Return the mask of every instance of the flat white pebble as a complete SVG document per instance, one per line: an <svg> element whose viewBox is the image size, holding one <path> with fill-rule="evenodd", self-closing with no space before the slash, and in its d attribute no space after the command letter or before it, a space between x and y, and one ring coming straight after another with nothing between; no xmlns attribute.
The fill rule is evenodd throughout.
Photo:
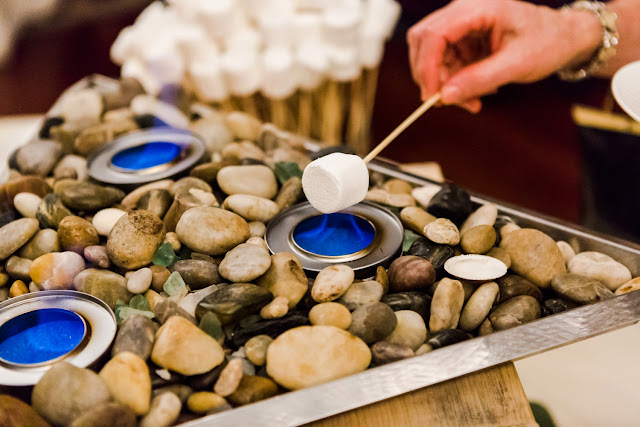
<svg viewBox="0 0 640 427"><path fill-rule="evenodd" d="M148 268L144 267L132 273L128 279L127 284L127 288L131 293L136 294L140 294L146 292L149 288L151 284L152 280L152 271Z"/></svg>
<svg viewBox="0 0 640 427"><path fill-rule="evenodd" d="M14 198L13 202L16 209L23 217L28 218L35 218L38 207L42 200L40 197L31 193L23 192L17 194Z"/></svg>
<svg viewBox="0 0 640 427"><path fill-rule="evenodd" d="M111 231L119 219L128 213L120 209L114 208L108 208L99 211L95 214L92 223L100 235L104 236L108 236Z"/></svg>

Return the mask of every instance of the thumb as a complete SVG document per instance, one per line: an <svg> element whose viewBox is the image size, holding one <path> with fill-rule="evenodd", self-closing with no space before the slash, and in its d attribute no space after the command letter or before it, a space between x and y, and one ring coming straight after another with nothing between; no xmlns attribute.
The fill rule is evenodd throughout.
<svg viewBox="0 0 640 427"><path fill-rule="evenodd" d="M462 103L470 99L478 98L482 96L495 91L500 87L517 79L518 75L520 74L523 61L517 53L509 49L500 51L480 61L463 68L451 77L446 83L441 90L442 100L443 104L457 104Z"/></svg>

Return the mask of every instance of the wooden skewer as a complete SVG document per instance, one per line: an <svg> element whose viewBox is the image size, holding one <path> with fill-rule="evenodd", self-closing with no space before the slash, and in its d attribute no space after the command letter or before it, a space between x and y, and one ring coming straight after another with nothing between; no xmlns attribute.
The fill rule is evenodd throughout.
<svg viewBox="0 0 640 427"><path fill-rule="evenodd" d="M397 127L379 144L363 159L364 163L367 163L373 159L397 137L401 133L417 119L436 103L440 100L440 94L438 93L428 99L419 107Z"/></svg>

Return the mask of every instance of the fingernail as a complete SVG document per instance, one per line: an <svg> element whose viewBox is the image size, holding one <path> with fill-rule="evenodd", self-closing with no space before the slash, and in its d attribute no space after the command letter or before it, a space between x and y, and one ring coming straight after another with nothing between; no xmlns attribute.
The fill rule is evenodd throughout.
<svg viewBox="0 0 640 427"><path fill-rule="evenodd" d="M461 101L461 90L456 86L445 86L442 90L441 95L442 93L442 102L446 104L451 104L456 103Z"/></svg>

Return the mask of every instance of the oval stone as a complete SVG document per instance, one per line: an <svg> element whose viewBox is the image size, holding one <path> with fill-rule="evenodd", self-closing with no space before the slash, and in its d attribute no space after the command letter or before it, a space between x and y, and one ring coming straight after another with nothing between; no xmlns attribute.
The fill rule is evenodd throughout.
<svg viewBox="0 0 640 427"><path fill-rule="evenodd" d="M434 195L430 200L427 209L428 212L438 218L447 218L457 225L462 224L465 219L469 216L473 209L473 205L468 192L460 187L452 184L444 184L439 192Z"/></svg>
<svg viewBox="0 0 640 427"><path fill-rule="evenodd" d="M127 405L138 415L143 415L148 412L151 398L151 380L149 374L149 370L144 360L134 353L128 352L121 352L107 362L101 370L99 374L107 386L113 398L118 402Z"/></svg>
<svg viewBox="0 0 640 427"><path fill-rule="evenodd" d="M117 266L130 270L138 269L151 263L156 251L164 241L166 231L163 223L156 215L148 211L137 210L121 217L113 228L109 235L106 247L110 260Z"/></svg>
<svg viewBox="0 0 640 427"><path fill-rule="evenodd" d="M171 392L164 392L154 397L151 402L149 412L140 420L139 427L167 427L172 426L179 416L182 407L182 403L179 397L175 394Z"/></svg>
<svg viewBox="0 0 640 427"><path fill-rule="evenodd" d="M371 353L367 345L360 339L341 329L330 326L302 326L283 333L270 344L267 353L267 362L266 367L268 375L282 386L289 389L300 389L320 384L364 371L369 365L371 361Z"/></svg>
<svg viewBox="0 0 640 427"><path fill-rule="evenodd" d="M541 309L540 305L536 299L527 295L521 295L512 298L499 305L488 317L494 330L499 331L511 328L534 320L539 318L541 314Z"/></svg>
<svg viewBox="0 0 640 427"><path fill-rule="evenodd" d="M247 194L235 194L226 198L223 204L224 208L234 212L248 221L259 221L265 223L269 222L273 217L279 213L280 209L276 203L269 199Z"/></svg>
<svg viewBox="0 0 640 427"><path fill-rule="evenodd" d="M498 212L497 206L492 203L488 203L481 206L468 217L462 225L460 229L461 236L463 235L469 230L478 226L483 225L487 225L493 227L497 218Z"/></svg>
<svg viewBox="0 0 640 427"><path fill-rule="evenodd" d="M67 251L72 251L77 253L83 255L85 247L97 245L100 239L97 231L93 225L88 221L79 217L70 215L66 217L60 222L57 233L59 243L62 250Z"/></svg>
<svg viewBox="0 0 640 427"><path fill-rule="evenodd" d="M197 290L205 288L211 285L222 283L224 281L219 272L218 266L214 263L206 261L193 259L189 260L180 260L174 263L169 267L169 271L174 272L178 272L187 285L193 290Z"/></svg>
<svg viewBox="0 0 640 427"><path fill-rule="evenodd" d="M134 314L126 318L119 326L117 334L111 352L112 357L123 352L130 352L138 355L141 359L146 360L150 357L155 339L155 334L158 328L156 323L146 316Z"/></svg>
<svg viewBox="0 0 640 427"><path fill-rule="evenodd" d="M574 249L567 242L563 241L558 241L557 244L561 252L565 262L568 265L571 260L576 256L576 253Z"/></svg>
<svg viewBox="0 0 640 427"><path fill-rule="evenodd" d="M599 280L571 273L566 273L555 276L551 283L551 288L561 296L580 304L589 304L612 298L615 295L610 291L608 287Z"/></svg>
<svg viewBox="0 0 640 427"><path fill-rule="evenodd" d="M256 284L263 287L271 292L275 297L284 296L289 300L289 308L295 307L308 291L308 281L301 264L297 257L293 254L285 252L280 252L271 256L271 265L265 274L264 274L256 280Z"/></svg>
<svg viewBox="0 0 640 427"><path fill-rule="evenodd" d="M263 275L269 268L271 264L271 257L268 250L253 244L244 243L239 245L227 252L219 267L220 275L232 282L250 282Z"/></svg>
<svg viewBox="0 0 640 427"><path fill-rule="evenodd" d="M270 199L276 196L278 189L277 181L274 173L269 167L260 165L248 165L244 166L228 166L221 168L217 175L217 182L221 189L228 195L239 194L245 194Z"/></svg>
<svg viewBox="0 0 640 427"><path fill-rule="evenodd" d="M224 324L235 322L251 314L257 313L273 299L273 295L268 290L256 285L249 283L234 283L220 288L219 288L199 302L196 311L196 316L200 319L207 312L212 312L216 314L220 321Z"/></svg>
<svg viewBox="0 0 640 427"><path fill-rule="evenodd" d="M518 275L507 275L503 277L496 280L496 281L500 288L499 303L501 303L513 297L521 295L528 295L534 297L540 302L543 300L543 293L538 287L528 280Z"/></svg>
<svg viewBox="0 0 640 427"><path fill-rule="evenodd" d="M427 337L427 329L423 318L416 312L409 310L396 311L397 324L392 333L383 339L386 341L395 344L409 347L414 351L424 343Z"/></svg>
<svg viewBox="0 0 640 427"><path fill-rule="evenodd" d="M421 208L413 206L402 208L400 213L400 217L404 226L419 234L422 234L427 224L436 220L436 217L430 214Z"/></svg>
<svg viewBox="0 0 640 427"><path fill-rule="evenodd" d="M556 243L552 238L538 230L532 229L518 229L505 234L500 243L500 247L508 252L512 260L511 269L519 275L524 277L543 289L548 288L553 277L566 272L564 260L561 252Z"/></svg>
<svg viewBox="0 0 640 427"><path fill-rule="evenodd" d="M356 310L357 308L367 304L375 303L380 301L383 295L383 287L377 282L372 280L368 280L363 282L357 282L353 283L342 297L338 301L346 306L351 311Z"/></svg>
<svg viewBox="0 0 640 427"><path fill-rule="evenodd" d="M573 257L568 264L568 272L588 277L599 280L605 284L611 291L614 291L623 284L631 280L632 276L628 268L607 255L598 252L589 251L582 252Z"/></svg>
<svg viewBox="0 0 640 427"><path fill-rule="evenodd" d="M496 231L492 225L479 225L468 230L462 235L460 243L464 252L468 254L485 254L492 248L496 241Z"/></svg>
<svg viewBox="0 0 640 427"><path fill-rule="evenodd" d="M34 260L40 256L52 252L60 252L60 246L58 240L58 236L56 231L52 229L44 229L39 231L19 250L19 255L23 258Z"/></svg>
<svg viewBox="0 0 640 427"><path fill-rule="evenodd" d="M120 209L114 208L108 208L98 211L94 216L92 222L93 225L97 231L101 236L108 236L111 231L119 219L128 213Z"/></svg>
<svg viewBox="0 0 640 427"><path fill-rule="evenodd" d="M434 293L431 304L431 311L429 323L429 330L434 333L444 329L454 329L457 327L464 302L464 290L461 281L444 278L439 283Z"/></svg>
<svg viewBox="0 0 640 427"><path fill-rule="evenodd" d="M397 258L392 262L388 270L390 291L395 292L414 291L425 290L434 283L436 277L434 269L430 262L423 258L417 256L409 255Z"/></svg>
<svg viewBox="0 0 640 427"><path fill-rule="evenodd" d="M123 191L113 187L107 187L87 182L75 181L65 185L59 195L63 203L70 208L82 211L93 211L109 207L121 201L125 195Z"/></svg>
<svg viewBox="0 0 640 427"><path fill-rule="evenodd" d="M389 306L393 311L408 310L414 311L421 315L425 321L429 320L431 300L430 296L424 293L418 292L403 292L399 293L391 294L384 296L381 300L381 302Z"/></svg>
<svg viewBox="0 0 640 427"><path fill-rule="evenodd" d="M487 282L489 283L482 284L471 296L464 307L461 314L459 322L459 329L469 332L475 329L484 321L496 300L497 297L500 290L499 286L494 282Z"/></svg>
<svg viewBox="0 0 640 427"><path fill-rule="evenodd" d="M254 365L258 366L262 366L266 361L266 355L268 347L274 339L267 335L259 335L255 336L247 341L244 346L246 356Z"/></svg>
<svg viewBox="0 0 640 427"><path fill-rule="evenodd" d="M314 282L311 291L312 298L317 302L321 303L333 301L339 298L349 289L355 278L355 274L352 268L343 264L337 264L326 267L319 273Z"/></svg>
<svg viewBox="0 0 640 427"><path fill-rule="evenodd" d="M221 255L248 239L250 234L249 226L243 218L232 212L217 208L209 207L196 207L186 211L181 217L176 227L176 231L181 242L194 251L210 255Z"/></svg>
<svg viewBox="0 0 640 427"><path fill-rule="evenodd" d="M22 218L9 223L0 228L0 260L6 259L31 239L39 229L39 224L37 220L32 218Z"/></svg>
<svg viewBox="0 0 640 427"><path fill-rule="evenodd" d="M81 272L73 278L73 285L76 290L93 295L106 303L114 311L116 304L119 300L128 304L133 296L127 289L127 279L117 273L107 270L90 268Z"/></svg>
<svg viewBox="0 0 640 427"><path fill-rule="evenodd" d="M30 275L35 284L43 290L57 290L72 289L72 284L76 276L85 269L85 264L84 259L79 255L74 252L62 252L60 253L51 253L43 255L34 260L30 269Z"/></svg>
<svg viewBox="0 0 640 427"><path fill-rule="evenodd" d="M347 329L352 323L352 315L344 305L333 302L328 302L315 305L309 312L309 320L312 325L319 325L334 326L343 329Z"/></svg>
<svg viewBox="0 0 640 427"><path fill-rule="evenodd" d="M38 207L43 199L37 195L32 193L26 192L22 192L15 195L13 202L14 206L23 217L28 218L35 218Z"/></svg>
<svg viewBox="0 0 640 427"><path fill-rule="evenodd" d="M458 229L453 222L445 218L440 218L427 224L422 233L430 240L438 244L457 245L460 241L460 234Z"/></svg>
<svg viewBox="0 0 640 427"><path fill-rule="evenodd" d="M164 189L153 189L141 196L136 205L137 209L148 210L156 214L159 218L163 218L166 213L173 202L173 197L169 191Z"/></svg>
<svg viewBox="0 0 640 427"><path fill-rule="evenodd" d="M348 331L354 335L360 338L367 344L371 344L382 340L394 331L398 323L398 319L393 311L386 304L380 303L372 303L360 307L351 314L352 321ZM311 310L313 311L318 305Z"/></svg>

